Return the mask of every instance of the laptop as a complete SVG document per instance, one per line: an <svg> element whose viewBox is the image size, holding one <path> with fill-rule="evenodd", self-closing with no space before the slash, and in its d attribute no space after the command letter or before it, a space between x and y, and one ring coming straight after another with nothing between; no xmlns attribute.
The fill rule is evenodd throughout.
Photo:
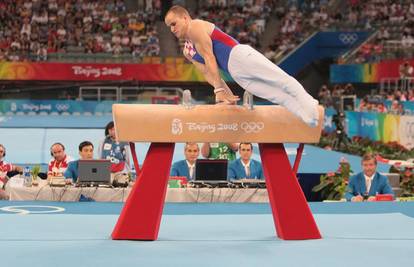
<svg viewBox="0 0 414 267"><path fill-rule="evenodd" d="M218 159L219 160L200 159L196 159L195 177L194 182L203 183L211 183L209 184L218 183L227 183L227 172L228 160Z"/></svg>
<svg viewBox="0 0 414 267"><path fill-rule="evenodd" d="M79 176L77 180L77 185L111 185L111 177L110 168L111 164L110 160L79 160L78 164L78 170Z"/></svg>

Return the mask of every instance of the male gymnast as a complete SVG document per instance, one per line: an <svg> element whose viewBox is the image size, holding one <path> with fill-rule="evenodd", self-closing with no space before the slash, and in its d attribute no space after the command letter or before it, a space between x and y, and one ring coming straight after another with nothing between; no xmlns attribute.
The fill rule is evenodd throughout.
<svg viewBox="0 0 414 267"><path fill-rule="evenodd" d="M165 17L165 23L177 38L186 40L183 52L184 56L194 64L203 74L208 83L213 85L217 103L234 104L240 99L234 95L231 90L220 76L219 68L226 72L243 88L253 94L277 104L283 106L300 118L311 127L317 126L319 118L318 103L313 97L309 95L298 81L269 60L263 55L248 45L241 44L233 38L220 30L214 24L204 20L192 19L187 10L180 6L175 5L169 9Z"/></svg>

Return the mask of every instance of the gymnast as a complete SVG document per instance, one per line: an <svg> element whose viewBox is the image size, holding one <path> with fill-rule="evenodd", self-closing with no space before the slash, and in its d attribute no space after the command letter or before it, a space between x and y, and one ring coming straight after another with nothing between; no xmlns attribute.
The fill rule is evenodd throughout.
<svg viewBox="0 0 414 267"><path fill-rule="evenodd" d="M240 99L231 90L220 76L219 68L228 73L244 89L255 95L285 107L311 127L317 126L319 118L318 103L313 97L309 95L300 83L294 78L286 73L260 53L248 45L241 44L233 38L220 30L213 24L207 21L191 18L188 11L183 7L175 5L169 9L165 17L165 23L177 38L186 40L183 51L184 56L194 64L203 74L208 83L214 87L216 103L234 104Z"/></svg>

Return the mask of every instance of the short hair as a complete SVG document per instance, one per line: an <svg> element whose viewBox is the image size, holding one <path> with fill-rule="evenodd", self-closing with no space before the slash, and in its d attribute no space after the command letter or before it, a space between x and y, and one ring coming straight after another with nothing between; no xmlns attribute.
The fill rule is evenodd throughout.
<svg viewBox="0 0 414 267"><path fill-rule="evenodd" d="M169 13L173 13L177 15L183 16L187 16L191 17L188 11L188 10L183 7L178 5L175 5L171 7L167 12L165 16L166 17L167 17Z"/></svg>
<svg viewBox="0 0 414 267"><path fill-rule="evenodd" d="M199 148L198 143L192 142L187 142L186 144L185 142L184 150L186 150L188 146L193 145L197 145L198 150Z"/></svg>
<svg viewBox="0 0 414 267"><path fill-rule="evenodd" d="M109 130L113 128L114 128L114 123L115 122L111 121L106 125L105 130L105 136L108 136L109 134Z"/></svg>
<svg viewBox="0 0 414 267"><path fill-rule="evenodd" d="M253 147L252 143L243 142L239 144L239 150L241 147L241 145L250 145L251 150L253 151Z"/></svg>
<svg viewBox="0 0 414 267"><path fill-rule="evenodd" d="M79 146L79 152L81 152L84 147L88 146L92 146L92 148L94 148L93 144L89 141L84 141L80 143Z"/></svg>
<svg viewBox="0 0 414 267"><path fill-rule="evenodd" d="M362 162L368 161L370 160L374 160L375 165L377 165L376 155L375 155L372 153L367 153L363 155L361 161Z"/></svg>

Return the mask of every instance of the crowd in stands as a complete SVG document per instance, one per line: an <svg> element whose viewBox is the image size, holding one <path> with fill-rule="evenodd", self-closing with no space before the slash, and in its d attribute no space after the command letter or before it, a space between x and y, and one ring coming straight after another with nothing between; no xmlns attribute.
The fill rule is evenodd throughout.
<svg viewBox="0 0 414 267"><path fill-rule="evenodd" d="M355 111L368 112L388 113L402 115L406 113L403 106L403 102L414 102L414 88L407 90L394 90L384 91L378 94L373 96L367 95L360 100L358 105L355 105ZM337 102L340 97L345 96L352 96L356 93L354 88L352 84L348 84L344 85L334 85L331 90L327 85L323 85L318 93L318 97L320 104L326 107L332 107L337 108ZM386 101L390 103L390 105L386 105Z"/></svg>
<svg viewBox="0 0 414 267"><path fill-rule="evenodd" d="M413 1L373 0L366 1L350 0L344 5L345 10L329 9L329 1L313 1L303 0L301 1L288 1L287 7L281 6L276 9L276 13L282 21L278 28L278 32L272 44L265 49L266 56L273 61L277 61L281 57L285 55L299 44L313 32L323 30L354 30L377 31L373 37L366 43L363 44L357 52L351 59L354 63L376 62L386 58L399 58L403 57L410 58L414 55L414 5Z"/></svg>
<svg viewBox="0 0 414 267"><path fill-rule="evenodd" d="M241 43L250 45L258 49L261 48L259 37L264 31L271 12L278 1L263 0L249 1L229 1L205 1L196 12L195 17L209 21L213 23L222 30L233 37Z"/></svg>
<svg viewBox="0 0 414 267"><path fill-rule="evenodd" d="M358 63L377 62L384 59L403 58L411 58L414 54L414 2L405 0L401 1L383 0L372 0L368 1L350 1L350 8L346 15L348 29L359 29L373 31L377 31L373 37L367 42L363 44L357 52L355 56L351 58L352 62Z"/></svg>
<svg viewBox="0 0 414 267"><path fill-rule="evenodd" d="M137 11L127 11L124 0L104 0L100 1L94 0L90 1L74 0L69 1L61 0L24 0L20 1L6 0L0 2L0 61L40 61L47 60L48 56L54 53L87 53L91 54L104 53L115 55L128 54L135 57L154 56L159 54L159 42L157 30L155 24L159 17L159 8L142 9ZM159 0L154 2L159 4Z"/></svg>
<svg viewBox="0 0 414 267"><path fill-rule="evenodd" d="M304 0L300 1L286 1L288 2L287 6L280 5L275 11L280 20L280 24L277 30L276 36L270 45L265 50L265 56L275 62L288 53L307 38L312 33L317 30L326 30L334 22L342 18L338 15L328 11L328 5L329 1L325 0L314 1L308 0Z"/></svg>
<svg viewBox="0 0 414 267"><path fill-rule="evenodd" d="M264 31L272 11L280 0L273 0L210 0L208 1L200 1L198 8L191 14L193 18L202 19L214 23L217 27L243 44L248 44L257 49L261 49L260 36ZM184 46L185 40L178 40L178 53L181 54Z"/></svg>

